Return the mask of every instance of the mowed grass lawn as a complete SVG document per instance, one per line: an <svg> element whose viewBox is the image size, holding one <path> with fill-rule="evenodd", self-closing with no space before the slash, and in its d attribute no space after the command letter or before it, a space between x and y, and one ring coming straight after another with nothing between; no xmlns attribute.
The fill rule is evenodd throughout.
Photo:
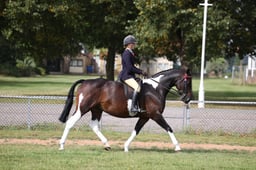
<svg viewBox="0 0 256 170"><path fill-rule="evenodd" d="M74 146L64 151L58 151L55 146L31 145L0 145L0 170L7 170L13 169L26 170L34 169L39 170L72 170L70 169L79 170L197 170L201 169L210 170L238 170L242 169L247 170L256 170L256 152L252 153L235 151L201 150L186 150L179 153L175 153L171 150L165 150L153 148L151 149L134 149L128 153L123 152L122 148L113 148L110 152L105 151L101 148L93 146Z"/></svg>
<svg viewBox="0 0 256 170"><path fill-rule="evenodd" d="M76 80L83 79L96 78L100 76L71 75L49 75L42 77L8 77L0 75L0 95L62 95L66 96L70 87ZM204 79L205 96L205 100L217 100L224 101L222 100L237 101L256 101L256 85L240 85L232 83L232 79ZM199 83L199 78L194 77L193 80L193 92L196 100L198 95ZM178 99L178 97L171 94L168 97L168 99Z"/></svg>
<svg viewBox="0 0 256 170"><path fill-rule="evenodd" d="M156 147L149 148L137 147L131 144L129 153L124 153L122 146L112 145L112 151L105 151L102 146L97 145L93 146L79 145L74 144L66 146L65 151L59 151L57 143L52 143L47 145L37 144L0 144L0 170L14 169L25 170L29 169L50 170L67 170L71 169L92 170L156 170L193 170L204 169L215 170L222 169L233 170L244 169L252 170L256 169L256 151L252 152L247 151L229 150L183 149L181 152L175 153L168 137L167 133L153 134L143 132L134 140L136 141L158 142L157 141L170 143L170 147L166 148ZM240 144L244 146L256 146L254 135L236 135L232 136L228 135L206 134L202 133L201 135L185 133L177 133L177 139L182 143L212 143L234 145ZM61 128L56 126L54 130L50 130L45 127L41 127L30 130L6 128L0 129L0 136L7 141L11 138L24 139L38 139L42 140L47 139L58 139L62 132ZM86 139L97 140L96 136L89 128L85 128L79 129L74 129L73 128L67 140ZM111 140L125 141L130 134L129 133L105 131L103 133Z"/></svg>

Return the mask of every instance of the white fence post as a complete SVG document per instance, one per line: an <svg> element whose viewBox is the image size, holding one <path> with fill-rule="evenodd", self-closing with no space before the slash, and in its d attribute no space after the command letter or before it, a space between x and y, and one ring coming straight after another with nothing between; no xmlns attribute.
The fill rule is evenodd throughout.
<svg viewBox="0 0 256 170"><path fill-rule="evenodd" d="M189 104L184 104L183 109L183 130L187 130L185 129L189 126L190 116L190 109Z"/></svg>

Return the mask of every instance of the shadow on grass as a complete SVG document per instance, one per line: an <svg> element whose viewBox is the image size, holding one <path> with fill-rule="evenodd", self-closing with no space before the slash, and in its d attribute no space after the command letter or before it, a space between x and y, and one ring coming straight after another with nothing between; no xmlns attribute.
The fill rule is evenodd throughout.
<svg viewBox="0 0 256 170"><path fill-rule="evenodd" d="M142 152L146 152L150 154L151 152L158 153L176 154L180 154L185 153L189 154L200 153L200 154L205 153L207 154L212 153L249 153L249 151L241 150L227 150L209 149L204 149L200 148L192 149L183 149L180 151L174 151L174 149L170 148L159 148L155 147L149 148L143 148L137 147L135 148L130 148L128 154L131 153ZM102 151L109 152L124 152L124 149L120 147L114 146L116 147L111 148L111 150L109 151L105 151L103 147L102 150ZM94 148L95 149L96 145ZM255 151L254 153L256 153Z"/></svg>

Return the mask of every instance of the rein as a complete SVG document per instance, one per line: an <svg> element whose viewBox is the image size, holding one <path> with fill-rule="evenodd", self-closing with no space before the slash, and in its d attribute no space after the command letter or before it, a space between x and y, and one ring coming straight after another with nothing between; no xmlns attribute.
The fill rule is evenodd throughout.
<svg viewBox="0 0 256 170"><path fill-rule="evenodd" d="M177 90L173 88L170 89L166 87L161 84L159 84L161 83L157 81L152 78L150 78L150 79L159 85L163 88L169 92L167 93L170 93L174 95L179 96L178 93L179 93L178 90ZM171 91L172 90L174 91Z"/></svg>
<svg viewBox="0 0 256 170"><path fill-rule="evenodd" d="M150 79L159 85L163 88L169 92L167 93L170 93L174 95L179 96L178 94L180 94L178 90L174 89L173 87L170 89L166 87L161 84L159 84L161 83L157 81L152 78L150 78ZM185 93L186 95L187 91L187 79L192 78L192 76L190 76L186 74L185 74L181 80L179 81L184 81L184 89L183 93ZM172 90L174 91L171 91Z"/></svg>

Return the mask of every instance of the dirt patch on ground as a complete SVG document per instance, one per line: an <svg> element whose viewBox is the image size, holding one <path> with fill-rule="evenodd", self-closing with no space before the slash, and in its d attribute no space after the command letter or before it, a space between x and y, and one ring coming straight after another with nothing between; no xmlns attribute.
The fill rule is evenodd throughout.
<svg viewBox="0 0 256 170"><path fill-rule="evenodd" d="M181 149L194 149L215 150L232 150L247 151L251 152L256 151L256 147L250 146L229 145L223 144L222 145L216 144L204 144L186 143L182 143L181 145L180 143ZM15 139L12 138L8 139L0 139L0 144L26 144L47 145L58 145L59 140L55 139L49 139L45 140L37 139ZM137 142L135 141L131 143L130 148L161 148L159 149L170 148L174 146L170 143L160 142ZM95 145L99 146L103 146L103 145L100 141L94 140L67 140L66 145L70 145L91 146L95 146ZM123 147L124 141L109 141L109 145Z"/></svg>

